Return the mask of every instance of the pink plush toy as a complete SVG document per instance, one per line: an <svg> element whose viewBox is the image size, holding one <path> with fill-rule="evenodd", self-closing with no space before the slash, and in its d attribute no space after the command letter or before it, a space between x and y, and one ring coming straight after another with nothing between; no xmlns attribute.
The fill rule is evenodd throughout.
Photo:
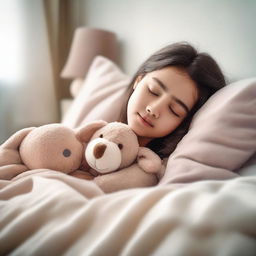
<svg viewBox="0 0 256 256"><path fill-rule="evenodd" d="M85 157L87 162L92 169L89 171L97 177L93 180L106 192L111 192L122 189L129 188L151 186L157 184L158 176L162 170L161 160L157 154L145 147L139 147L137 136L128 125L117 122L108 123L101 121L96 121L86 125L83 129L80 130L82 134L80 136L84 142L88 143L85 152ZM80 177L76 172L75 176L83 178L83 172Z"/></svg>
<svg viewBox="0 0 256 256"><path fill-rule="evenodd" d="M95 121L75 130L60 124L51 124L38 127L27 128L19 131L12 136L4 143L0 147L0 179L10 179L23 172L35 169L48 169L62 172L76 177L94 181L104 192L111 192L128 188L152 186L158 183L158 176L162 170L161 159L154 152L147 148L139 146L137 137L133 131L126 125L118 122L108 123L104 121Z"/></svg>
<svg viewBox="0 0 256 256"><path fill-rule="evenodd" d="M26 128L19 131L13 135L4 143L0 147L0 179L10 179L22 172L34 169L49 169L69 174L73 172L79 168L83 159L85 145L79 136L83 136L82 128L80 129L74 130L60 124L48 124L50 125L45 125L35 128Z"/></svg>

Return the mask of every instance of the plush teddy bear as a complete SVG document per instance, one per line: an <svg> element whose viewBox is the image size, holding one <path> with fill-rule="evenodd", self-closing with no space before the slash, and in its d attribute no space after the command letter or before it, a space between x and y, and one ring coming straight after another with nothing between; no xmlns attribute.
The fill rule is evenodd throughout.
<svg viewBox="0 0 256 256"><path fill-rule="evenodd" d="M26 128L17 132L4 143L0 147L0 179L10 179L23 172L34 169L49 169L62 172L77 177L92 180L105 192L111 192L127 188L151 186L157 184L158 180L157 176L161 171L161 159L153 152L149 148L139 147L137 136L127 125L118 122L108 123L104 121L94 121L74 130L60 124L51 124L38 127Z"/></svg>
<svg viewBox="0 0 256 256"><path fill-rule="evenodd" d="M158 176L163 171L160 157L149 149L145 147L139 147L138 139L137 136L128 125L118 122L113 122L109 123L100 121L96 121L86 125L81 131L82 133L81 137L83 141L88 143L85 152L85 157L87 162L92 169L89 171L97 177L93 180L106 192L111 192L122 189L128 188L152 186L158 183ZM74 176L83 178L83 172L80 177L77 172Z"/></svg>
<svg viewBox="0 0 256 256"><path fill-rule="evenodd" d="M36 128L34 127L22 129L13 135L4 143L0 147L0 179L10 179L19 174L28 170L37 169L49 169L69 174L77 170L80 166L83 160L84 151L85 145L80 137L83 136L83 127L76 130L71 129L61 124L48 124ZM90 179L91 175L86 178Z"/></svg>

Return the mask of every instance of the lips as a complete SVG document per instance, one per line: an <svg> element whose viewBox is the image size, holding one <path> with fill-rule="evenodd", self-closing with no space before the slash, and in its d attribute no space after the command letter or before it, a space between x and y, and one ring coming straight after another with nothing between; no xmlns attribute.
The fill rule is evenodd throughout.
<svg viewBox="0 0 256 256"><path fill-rule="evenodd" d="M144 124L150 127L154 127L154 126L151 121L145 114L145 116L141 116L138 112L138 115L140 119L143 123Z"/></svg>

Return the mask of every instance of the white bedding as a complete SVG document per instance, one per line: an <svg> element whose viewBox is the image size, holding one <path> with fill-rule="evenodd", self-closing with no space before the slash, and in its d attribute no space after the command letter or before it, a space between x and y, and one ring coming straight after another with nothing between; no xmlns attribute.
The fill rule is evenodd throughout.
<svg viewBox="0 0 256 256"><path fill-rule="evenodd" d="M180 255L256 255L256 177L241 177L225 181L206 181L196 182L189 185L168 185L149 188L131 189L105 195L94 183L49 170L35 170L16 177L13 181L0 181L0 255L12 254L10 255Z"/></svg>
<svg viewBox="0 0 256 256"><path fill-rule="evenodd" d="M239 256L256 255L256 176L241 177L237 175L256 175L255 156L256 128L256 78L236 82L227 86L214 95L195 116L189 132L181 141L168 160L167 167L159 186L149 188L127 189L106 195L94 182L78 179L52 170L35 170L26 172L15 177L13 170L16 162L0 168L6 168L8 176L2 169L1 177L9 180L0 180L0 255L105 255L140 255L172 255L179 256L222 255ZM112 121L119 115L114 111L102 111L107 105L111 107L117 96L124 94L128 79L117 67L104 58L97 58L87 78L85 87L73 105L73 109L65 120L66 124L74 128L94 118ZM105 89L104 100L102 104L101 86ZM93 94L87 94L87 88L93 88ZM20 173L24 169L18 169Z"/></svg>

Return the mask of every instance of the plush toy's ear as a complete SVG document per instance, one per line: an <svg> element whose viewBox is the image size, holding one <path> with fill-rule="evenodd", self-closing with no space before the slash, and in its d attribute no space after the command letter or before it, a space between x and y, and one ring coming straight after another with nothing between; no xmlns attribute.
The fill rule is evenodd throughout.
<svg viewBox="0 0 256 256"><path fill-rule="evenodd" d="M81 142L89 142L90 139L95 132L99 129L107 125L107 122L102 120L96 120L98 121L93 121L89 123L82 127L78 128L75 130L76 136Z"/></svg>
<svg viewBox="0 0 256 256"><path fill-rule="evenodd" d="M138 165L146 172L151 173L157 173L161 171L162 167L162 162L159 156L151 150L148 148L144 147L140 147L139 150L137 158Z"/></svg>
<svg viewBox="0 0 256 256"><path fill-rule="evenodd" d="M23 164L11 164L9 165L1 166L0 169L0 179L3 180L10 180L14 177L24 172L29 170L29 168Z"/></svg>
<svg viewBox="0 0 256 256"><path fill-rule="evenodd" d="M28 134L30 132L34 129L36 128L34 127L29 127L31 128L26 128L19 131L14 134L8 139L0 146L0 166L2 166L10 164L20 164L21 162L19 151L19 147L23 140Z"/></svg>
<svg viewBox="0 0 256 256"><path fill-rule="evenodd" d="M0 146L0 166L3 166L11 164L19 164L22 162L20 156L19 147L24 138L34 129L36 128L34 127L29 127L31 128L26 128L19 131L15 133L6 141Z"/></svg>
<svg viewBox="0 0 256 256"><path fill-rule="evenodd" d="M22 163L19 151L19 147L23 140L34 128L35 127L30 127L32 128L26 128L19 131L14 134L0 146L0 179L3 179L8 180L21 173L28 170L28 168L23 164Z"/></svg>
<svg viewBox="0 0 256 256"><path fill-rule="evenodd" d="M36 128L34 127L28 127L30 128L25 128L19 131L14 134L1 145L1 148L12 149L18 149L18 148L23 140L27 135L30 132L34 129Z"/></svg>

